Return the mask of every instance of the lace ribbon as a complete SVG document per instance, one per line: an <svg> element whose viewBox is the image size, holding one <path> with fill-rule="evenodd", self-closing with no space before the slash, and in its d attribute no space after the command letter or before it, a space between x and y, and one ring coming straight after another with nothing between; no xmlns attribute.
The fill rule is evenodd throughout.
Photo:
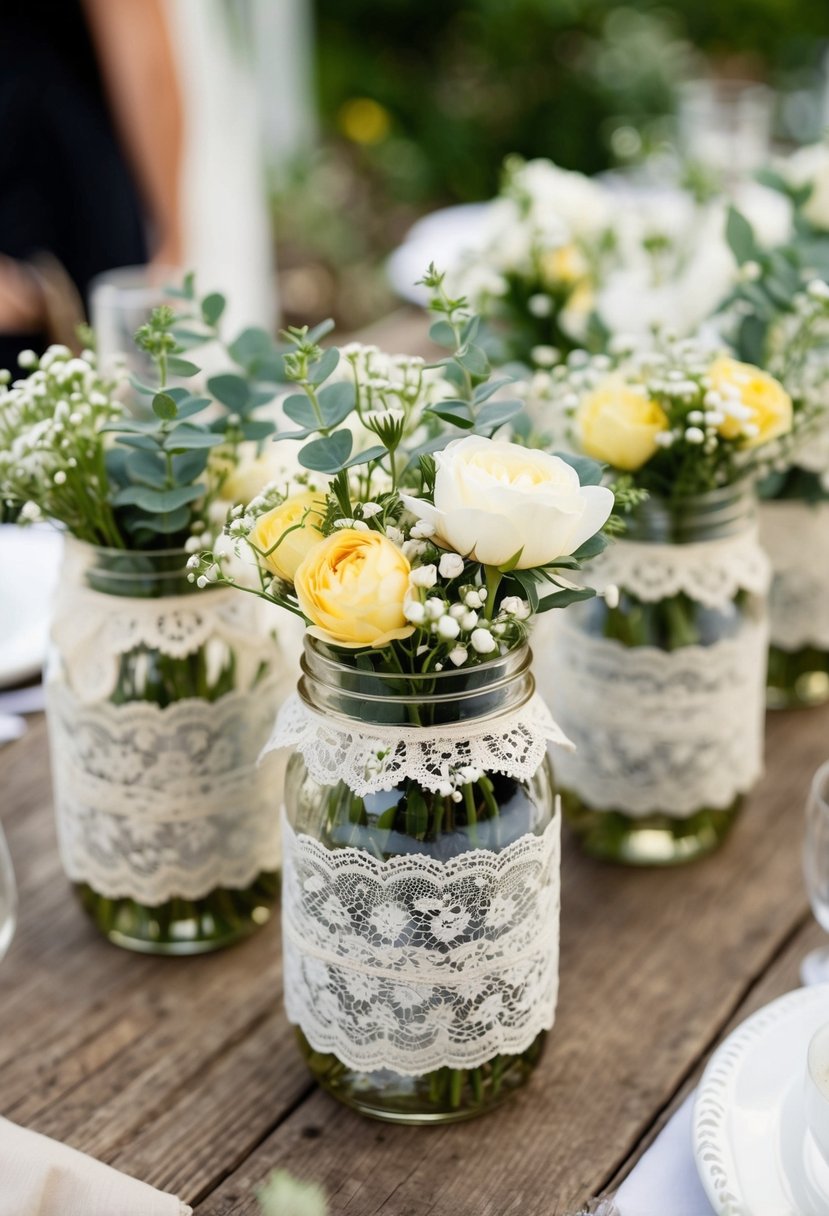
<svg viewBox="0 0 829 1216"><path fill-rule="evenodd" d="M477 849L446 859L417 852L384 860L352 847L331 850L283 822L284 860L283 911L285 998L289 1020L300 1027L315 1051L332 1052L350 1068L366 1072L385 1068L415 1076L442 1067L475 1068L499 1054L521 1053L554 1022L558 982L560 875L560 816L559 810L542 835L525 834L498 853Z"/></svg>
<svg viewBox="0 0 829 1216"><path fill-rule="evenodd" d="M464 767L499 773L521 780L531 778L544 759L548 742L571 748L571 744L538 694L519 708L497 716L493 715L432 728L417 726L384 726L321 715L310 708L296 693L287 700L280 711L273 734L263 750L263 755L274 749L291 747L301 753L311 777L320 785L335 785L342 780L358 796L393 789L407 778L434 793L465 782Z"/></svg>
<svg viewBox="0 0 829 1216"><path fill-rule="evenodd" d="M179 660L207 646L221 665L221 656L231 650L236 660L236 678L240 688L251 685L262 659L263 630L259 604L230 589L219 589L199 594L153 598L137 598L104 594L68 581L61 591L52 627L52 638L64 664L70 684L81 702L89 704L109 698L118 683L120 657L142 646Z"/></svg>
<svg viewBox="0 0 829 1216"><path fill-rule="evenodd" d="M796 501L772 501L762 504L760 514L760 532L761 540L770 558L774 574L770 596L771 643L786 651L795 652L807 647L829 650L829 503L808 504Z"/></svg>
<svg viewBox="0 0 829 1216"><path fill-rule="evenodd" d="M567 613L556 613L547 651L538 664L539 686L548 690L553 708L577 750L558 754L555 765L558 786L574 790L588 805L599 810L618 810L635 817L659 813L682 819L705 807L724 809L752 786L762 771L767 629L765 620L743 619L736 635L707 646L687 646L668 652L652 647L628 647L614 640L588 636L569 621Z"/></svg>
<svg viewBox="0 0 829 1216"><path fill-rule="evenodd" d="M97 892L110 898L128 897L152 906L176 897L198 900L217 887L244 888L262 871L278 870L280 859L277 805L273 773L257 766L257 755L271 725L281 693L281 679L275 674L249 691L232 692L212 703L197 699L184 699L163 708L147 702L84 704L60 677L51 679L46 689L59 844L63 863L70 880L87 883Z"/></svg>
<svg viewBox="0 0 829 1216"><path fill-rule="evenodd" d="M620 540L609 546L602 555L590 563L585 574L586 583L602 592L610 585L621 587L644 602L654 602L683 593L692 599L710 608L721 608L729 604L741 589L757 595L766 595L770 580L770 564L759 544L756 526L752 526L736 535L720 539L682 544L666 544Z"/></svg>

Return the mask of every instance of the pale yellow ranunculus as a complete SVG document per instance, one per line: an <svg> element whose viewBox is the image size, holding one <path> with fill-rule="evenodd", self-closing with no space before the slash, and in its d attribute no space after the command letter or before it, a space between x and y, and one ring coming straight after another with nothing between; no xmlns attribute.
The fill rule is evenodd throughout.
<svg viewBox="0 0 829 1216"><path fill-rule="evenodd" d="M714 361L708 372L712 390L720 394L726 406L726 415L718 430L726 439L737 439L744 435L746 448L760 446L790 431L792 427L793 411L791 398L779 381L753 365L741 362L727 356L721 356ZM751 411L750 417L739 419L727 413L728 400L737 401ZM746 424L753 429L745 435Z"/></svg>
<svg viewBox="0 0 829 1216"><path fill-rule="evenodd" d="M611 376L583 398L577 412L576 424L583 450L589 456L624 471L635 471L651 459L658 449L657 436L669 429L668 417L662 407L635 386L628 384L619 376Z"/></svg>
<svg viewBox="0 0 829 1216"><path fill-rule="evenodd" d="M401 551L387 538L378 532L340 529L313 547L295 572L294 584L299 606L311 623L308 632L321 640L344 647L383 646L394 640L410 636L415 629L405 621L403 606L409 584L410 564Z"/></svg>
<svg viewBox="0 0 829 1216"><path fill-rule="evenodd" d="M319 527L324 517L325 508L323 496L317 491L308 490L289 497L280 505L259 517L249 536L249 541L259 552L261 561L279 577L293 583L298 568L307 555L322 539Z"/></svg>

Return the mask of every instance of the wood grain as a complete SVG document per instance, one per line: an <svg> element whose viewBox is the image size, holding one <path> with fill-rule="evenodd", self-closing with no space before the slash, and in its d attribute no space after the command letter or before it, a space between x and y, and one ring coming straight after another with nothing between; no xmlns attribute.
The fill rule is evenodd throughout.
<svg viewBox="0 0 829 1216"><path fill-rule="evenodd" d="M802 807L811 773L824 756L829 710L806 715L775 716L769 724L769 775L751 799L730 840L718 855L687 870L636 873L592 864L570 848L566 849L563 922L562 995L558 1020L543 1063L531 1087L510 1106L482 1121L445 1129L416 1130L370 1125L315 1090L198 1208L198 1216L240 1216L257 1211L251 1195L274 1166L287 1166L299 1176L322 1182L330 1194L333 1213L386 1213L390 1216L538 1214L562 1211L600 1190L639 1149L648 1132L752 992L779 992L795 978L776 969L776 958L808 916L799 863ZM772 966L771 980L761 991L757 986Z"/></svg>
<svg viewBox="0 0 829 1216"><path fill-rule="evenodd" d="M793 967L808 916L799 863L802 807L811 773L825 755L829 710L770 718L767 777L748 803L729 840L717 856L684 870L636 872L592 863L567 842L564 864L562 991L557 1023L535 1080L510 1106L480 1121L445 1129L406 1129L367 1123L310 1086L281 1008L278 926L274 923L249 942L224 954L189 960L150 959L117 950L97 937L68 891L56 854L42 724L0 753L3 815L21 885L19 932L0 974L0 1106L5 1114L197 1203L199 1216L238 1216L257 1212L252 1192L279 1164L326 1185L334 1213L383 1213L387 1216L547 1216L594 1195L638 1155L734 1015L795 982Z"/></svg>

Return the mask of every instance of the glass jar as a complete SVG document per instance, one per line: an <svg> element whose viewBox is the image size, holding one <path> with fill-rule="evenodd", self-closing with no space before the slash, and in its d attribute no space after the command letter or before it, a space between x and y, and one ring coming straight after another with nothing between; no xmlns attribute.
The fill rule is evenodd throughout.
<svg viewBox="0 0 829 1216"><path fill-rule="evenodd" d="M618 595L584 601L558 614L538 679L575 751L563 753L556 768L565 816L587 852L604 860L643 865L687 862L715 850L731 827L745 794L761 772L767 632L765 596L769 567L757 541L753 495L744 485L677 502L650 498L632 517L624 540L614 543L584 576L589 586L618 588Z"/></svg>
<svg viewBox="0 0 829 1216"><path fill-rule="evenodd" d="M552 1026L558 990L559 820L546 748L548 714L535 694L527 647L469 669L406 677L371 669L378 655L359 654L364 669L343 662L343 653L306 637L298 695L280 716L279 742L297 747L288 765L285 796L283 918L286 1007L313 1078L336 1098L366 1115L400 1123L441 1123L472 1117L495 1107L525 1083L540 1058L546 1031Z"/></svg>
<svg viewBox="0 0 829 1216"><path fill-rule="evenodd" d="M279 836L273 805L273 775L257 769L257 758L270 733L283 687L279 647L263 628L257 601L225 589L197 590L187 579L184 551L133 552L91 547L69 539L52 628L52 651L47 679L47 708L59 844L63 863L84 908L102 933L118 946L149 953L190 954L218 949L243 937L268 921L278 894Z"/></svg>
<svg viewBox="0 0 829 1216"><path fill-rule="evenodd" d="M829 503L825 501L808 502L795 499L778 499L763 502L760 513L761 540L772 564L773 580L770 595L770 640L767 701L770 708L813 707L829 700ZM811 474L818 492L821 488L817 477Z"/></svg>

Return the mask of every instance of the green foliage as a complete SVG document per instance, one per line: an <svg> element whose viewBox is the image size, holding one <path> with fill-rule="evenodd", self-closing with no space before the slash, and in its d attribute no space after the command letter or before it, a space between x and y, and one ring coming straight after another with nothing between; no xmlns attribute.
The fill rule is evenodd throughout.
<svg viewBox="0 0 829 1216"><path fill-rule="evenodd" d="M207 379L207 395L168 382L170 376L187 380L201 373L200 365L182 354L209 343L222 345L221 324L226 305L225 296L215 291L199 299L193 275L186 275L181 286L168 289L169 296L182 302L179 309L166 304L156 309L135 336L136 344L150 356L157 370L157 384L132 383L150 401L153 418L118 418L101 429L113 432L116 444L104 456L111 506L128 548L170 547L183 542L201 520L233 462L240 443L265 441L275 430L273 422L253 417L256 410L271 400L285 379L282 348L262 329L246 329L225 348L238 370L219 373ZM223 458L213 466L210 454L220 448Z"/></svg>

